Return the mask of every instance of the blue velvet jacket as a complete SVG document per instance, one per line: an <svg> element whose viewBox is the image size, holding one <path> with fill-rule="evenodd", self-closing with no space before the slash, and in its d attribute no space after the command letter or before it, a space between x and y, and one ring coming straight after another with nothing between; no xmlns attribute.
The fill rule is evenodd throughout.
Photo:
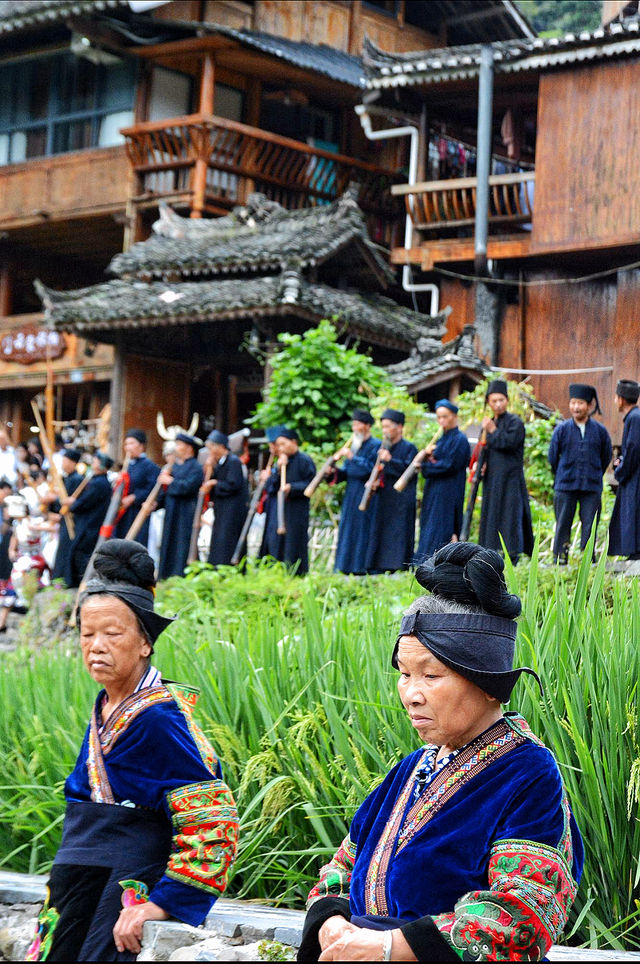
<svg viewBox="0 0 640 964"><path fill-rule="evenodd" d="M612 457L612 447L609 433L602 424L590 418L586 421L584 438L574 419L570 418L555 426L549 448L548 457L554 476L554 488L558 491L602 491L603 475Z"/></svg>
<svg viewBox="0 0 640 964"><path fill-rule="evenodd" d="M309 895L309 918L321 919L323 898L329 915L341 913L360 927L401 927L419 960L476 959L541 959L563 929L581 877L583 858L582 840L568 804L558 767L551 753L532 734L523 718L509 713L436 771L424 790L419 787L418 772L435 759L435 747L420 748L396 765L356 812L349 833L331 862L321 869L320 881ZM440 947L439 957L423 953L425 929L431 931Z"/></svg>

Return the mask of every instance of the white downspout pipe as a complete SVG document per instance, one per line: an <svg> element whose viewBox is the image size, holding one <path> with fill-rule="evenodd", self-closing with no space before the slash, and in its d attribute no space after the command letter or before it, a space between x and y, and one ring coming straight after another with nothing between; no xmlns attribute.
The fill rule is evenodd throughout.
<svg viewBox="0 0 640 964"><path fill-rule="evenodd" d="M403 137L407 136L411 138L409 160L409 185L415 185L417 178L417 172L419 141L419 131L415 125L410 125L380 130L373 130L371 120L370 113L387 114L384 110L362 104L357 104L355 109L366 137L373 141L396 137ZM402 270L402 287L407 293L429 291L431 295L430 313L432 316L438 313L439 307L439 290L437 285L432 283L418 284L413 284L411 280L410 264L405 264ZM410 214L406 212L404 246L407 250L411 248L413 237L413 228ZM409 194L409 205L413 210L413 196Z"/></svg>

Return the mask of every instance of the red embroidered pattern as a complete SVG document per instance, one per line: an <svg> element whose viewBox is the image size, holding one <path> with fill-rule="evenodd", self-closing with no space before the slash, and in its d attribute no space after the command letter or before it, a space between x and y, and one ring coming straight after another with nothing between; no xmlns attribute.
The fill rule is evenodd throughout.
<svg viewBox="0 0 640 964"><path fill-rule="evenodd" d="M307 910L316 900L331 896L349 899L350 883L356 855L356 845L347 834L340 847L330 862L321 868L319 881L310 892L307 899Z"/></svg>
<svg viewBox="0 0 640 964"><path fill-rule="evenodd" d="M174 828L173 851L169 859L166 872L169 877L219 896L225 889L230 869L235 856L238 834L238 818L234 799L228 787L219 779L208 782L188 785L167 793L166 797Z"/></svg>
<svg viewBox="0 0 640 964"><path fill-rule="evenodd" d="M165 686L175 700L184 716L188 727L203 761L212 774L215 774L218 764L218 758L209 742L200 728L193 719L192 714L199 697L199 692L194 688L181 684L167 682Z"/></svg>

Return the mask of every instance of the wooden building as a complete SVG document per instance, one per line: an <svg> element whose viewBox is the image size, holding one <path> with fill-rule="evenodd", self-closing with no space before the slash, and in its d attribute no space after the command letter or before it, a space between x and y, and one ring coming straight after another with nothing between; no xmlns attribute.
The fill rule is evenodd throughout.
<svg viewBox="0 0 640 964"><path fill-rule="evenodd" d="M457 337L467 325L476 325L481 354L489 364L514 372L534 371L529 377L540 400L567 412L569 382L586 380L597 387L604 410L604 420L616 439L621 437L621 424L612 402L617 378L640 378L640 201L638 87L640 83L640 21L636 12L594 32L560 38L514 40L397 54L368 43L365 53L368 92L364 99L381 113L395 110L399 97L407 112L427 114L426 138L440 138L446 150L453 143L473 156L477 151L479 77L483 55L492 63L491 146L493 165L489 181L488 240L489 284L475 285L477 177L474 170L449 170L439 178L438 153L424 180L391 188L394 194L403 198L413 226L413 241L393 250L392 262L413 264L416 278L439 284L440 304L450 306L448 338ZM564 375L536 373L577 369Z"/></svg>
<svg viewBox="0 0 640 964"><path fill-rule="evenodd" d="M223 216L257 191L291 209L331 203L355 183L371 237L386 248L401 241L402 201L390 194L390 186L403 180L406 146L392 139L375 145L365 138L353 109L360 99L364 83L360 52L365 34L395 52L452 43L531 36L531 31L511 0L431 0L427 3L401 0L159 0L0 0L0 88L17 92L0 106L0 333L19 345L41 321L40 302L32 284L37 277L48 287L69 290L100 283L113 256L149 234L161 199L192 219ZM55 414L59 419L92 418L113 391L113 347L64 336L62 354L48 366L55 380ZM47 362L35 354L28 367L0 353L0 421L13 421L15 436L23 435L30 420L29 398L44 388Z"/></svg>

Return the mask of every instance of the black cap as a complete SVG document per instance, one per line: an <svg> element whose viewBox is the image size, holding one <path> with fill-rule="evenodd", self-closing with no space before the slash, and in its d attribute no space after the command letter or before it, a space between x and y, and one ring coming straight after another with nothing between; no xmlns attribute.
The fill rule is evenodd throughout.
<svg viewBox="0 0 640 964"><path fill-rule="evenodd" d="M218 430L213 429L208 435L206 441L212 444L217 444L229 449L229 440L228 435Z"/></svg>
<svg viewBox="0 0 640 964"><path fill-rule="evenodd" d="M196 451L197 451L201 448L203 444L201 439L197 437L189 435L187 432L183 431L176 432L175 441L181 441L189 445Z"/></svg>
<svg viewBox="0 0 640 964"><path fill-rule="evenodd" d="M97 459L104 470L108 470L112 468L114 464L113 458L106 453L101 451L94 452L94 457Z"/></svg>
<svg viewBox="0 0 640 964"><path fill-rule="evenodd" d="M508 390L507 381L500 379L496 379L489 383L486 393L486 399L492 394L501 394L508 398Z"/></svg>
<svg viewBox="0 0 640 964"><path fill-rule="evenodd" d="M369 425L374 425L374 418L368 410L356 408L353 411L351 416L352 420L359 421Z"/></svg>
<svg viewBox="0 0 640 964"><path fill-rule="evenodd" d="M616 395L631 403L635 404L640 396L640 385L635 380L622 379L617 382L616 389Z"/></svg>
<svg viewBox="0 0 640 964"><path fill-rule="evenodd" d="M62 456L67 458L71 461L75 463L79 462L81 458L81 453L78 449L66 447L60 452Z"/></svg>
<svg viewBox="0 0 640 964"><path fill-rule="evenodd" d="M125 432L125 438L132 438L138 441L140 444L145 445L147 444L147 436L145 432L141 429L136 428L132 428Z"/></svg>
<svg viewBox="0 0 640 964"><path fill-rule="evenodd" d="M389 408L388 408L383 411L381 416L381 420L385 419L390 420L398 424L403 425L405 424L405 415L403 412Z"/></svg>
<svg viewBox="0 0 640 964"><path fill-rule="evenodd" d="M297 432L293 429L285 427L281 427L277 437L281 437L290 440L299 441L299 436Z"/></svg>
<svg viewBox="0 0 640 964"><path fill-rule="evenodd" d="M595 398L595 412L602 415L597 394L595 387L587 384L579 383L574 383L569 385L569 397L582 400L590 404Z"/></svg>

